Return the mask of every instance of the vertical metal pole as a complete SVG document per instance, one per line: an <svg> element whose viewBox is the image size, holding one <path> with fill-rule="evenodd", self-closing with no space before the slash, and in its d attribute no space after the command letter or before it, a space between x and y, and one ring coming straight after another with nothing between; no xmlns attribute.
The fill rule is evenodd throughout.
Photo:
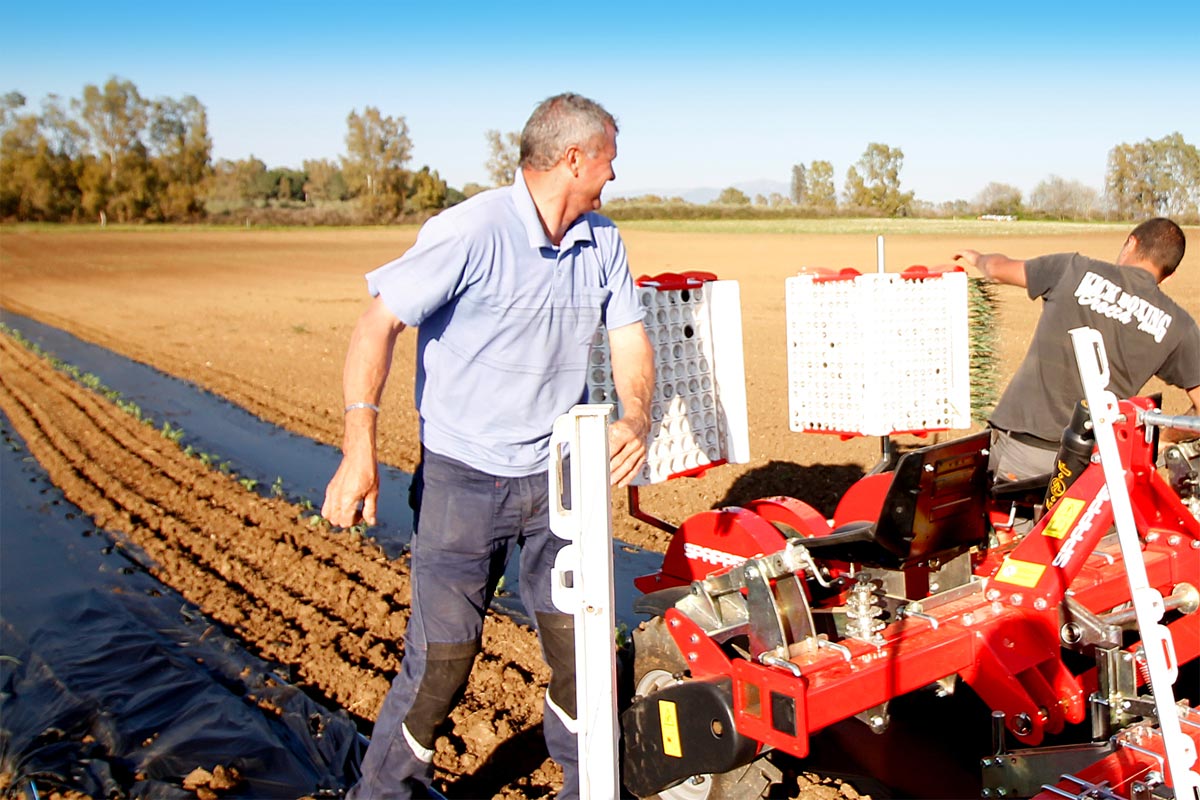
<svg viewBox="0 0 1200 800"><path fill-rule="evenodd" d="M610 800L619 796L614 592L608 430L608 418L613 408L611 404L578 405L556 420L552 433L550 483L552 533L569 541L558 554L553 571L552 600L560 610L575 617L577 717L581 800ZM564 492L562 469L568 452L570 456L570 492Z"/></svg>
<svg viewBox="0 0 1200 800"><path fill-rule="evenodd" d="M891 469L893 465L893 443L889 434L884 434L881 438L881 448L880 461L872 468L868 474L873 474ZM884 235L877 235L877 274L885 274Z"/></svg>
<svg viewBox="0 0 1200 800"><path fill-rule="evenodd" d="M1006 742L1006 712L999 710L993 710L991 714L993 755L999 756L1006 755L1007 751Z"/></svg>
<svg viewBox="0 0 1200 800"><path fill-rule="evenodd" d="M1179 672L1170 630L1160 622L1165 612L1164 601L1160 593L1150 585L1113 426L1120 410L1114 394L1106 390L1109 380L1109 367L1102 336L1097 330L1084 327L1070 331L1081 380L1091 415L1094 432L1112 508L1122 557L1131 593L1131 598L1144 651L1173 789L1177 798L1200 800L1200 775L1193 768L1197 759L1195 741L1183 733L1174 700L1173 685Z"/></svg>

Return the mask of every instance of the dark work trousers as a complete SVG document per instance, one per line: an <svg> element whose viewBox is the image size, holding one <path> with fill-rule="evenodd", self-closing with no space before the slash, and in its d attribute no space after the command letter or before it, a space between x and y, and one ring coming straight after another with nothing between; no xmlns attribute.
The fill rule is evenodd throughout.
<svg viewBox="0 0 1200 800"><path fill-rule="evenodd" d="M412 605L401 668L381 707L362 766L363 776L348 795L353 800L426 797L433 776L432 755L438 730L462 696L475 656L479 651L484 616L514 546L520 546L520 597L530 617L536 620L543 653L553 672L545 700L544 733L549 753L564 769L564 786L559 798L578 798L573 617L560 612L551 601L551 571L557 553L566 542L549 531L547 474L509 478L490 476L456 460L426 450L413 480L414 534L411 549Z"/></svg>

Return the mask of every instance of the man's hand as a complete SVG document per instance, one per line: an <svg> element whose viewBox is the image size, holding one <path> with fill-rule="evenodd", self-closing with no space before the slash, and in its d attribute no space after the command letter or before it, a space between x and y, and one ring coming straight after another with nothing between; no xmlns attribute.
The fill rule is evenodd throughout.
<svg viewBox="0 0 1200 800"><path fill-rule="evenodd" d="M612 485L622 488L627 487L637 475L645 461L646 453L646 440L648 431L645 425L641 423L636 424L628 418L622 418L609 425L610 473Z"/></svg>
<svg viewBox="0 0 1200 800"><path fill-rule="evenodd" d="M963 249L956 252L952 259L956 261L962 261L972 268L979 268L979 261L981 257L981 253L971 249Z"/></svg>
<svg viewBox="0 0 1200 800"><path fill-rule="evenodd" d="M953 258L957 261L961 261L976 269L986 278L1004 284L1012 285L1026 287L1025 264L1024 260L1016 260L999 253L983 254L973 249L963 249L956 252Z"/></svg>
<svg viewBox="0 0 1200 800"><path fill-rule="evenodd" d="M377 521L377 504L379 489L378 468L374 461L364 463L359 459L344 458L327 487L324 501L321 511L322 516L334 525L341 527L349 527L360 522L375 525Z"/></svg>

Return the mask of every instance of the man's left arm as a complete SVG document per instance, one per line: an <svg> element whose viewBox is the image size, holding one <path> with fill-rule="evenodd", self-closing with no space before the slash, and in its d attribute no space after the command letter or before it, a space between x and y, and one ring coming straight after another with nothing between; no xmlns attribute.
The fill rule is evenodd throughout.
<svg viewBox="0 0 1200 800"><path fill-rule="evenodd" d="M609 427L610 465L611 481L614 486L627 487L644 464L646 453L646 444L650 428L650 407L655 378L654 353L642 321L608 330L610 354L615 388L623 407L624 415Z"/></svg>

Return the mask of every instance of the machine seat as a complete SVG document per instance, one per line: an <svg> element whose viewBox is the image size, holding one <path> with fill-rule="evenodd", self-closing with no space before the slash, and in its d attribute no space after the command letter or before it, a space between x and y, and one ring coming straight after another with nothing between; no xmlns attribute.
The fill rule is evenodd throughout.
<svg viewBox="0 0 1200 800"><path fill-rule="evenodd" d="M904 454L898 461L877 519L847 521L826 535L805 539L804 544L815 557L889 569L903 569L925 563L935 558L945 561L975 545L986 543L988 531L989 475L987 468L990 432L984 431L967 437L914 450Z"/></svg>

